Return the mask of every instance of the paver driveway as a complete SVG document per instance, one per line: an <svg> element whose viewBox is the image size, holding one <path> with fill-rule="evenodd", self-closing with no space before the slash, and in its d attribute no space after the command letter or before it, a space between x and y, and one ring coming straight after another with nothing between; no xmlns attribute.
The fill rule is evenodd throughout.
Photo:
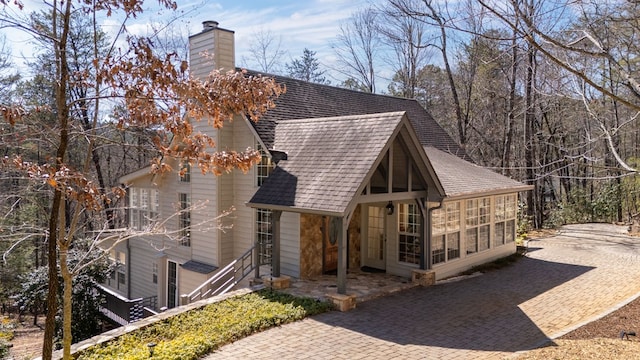
<svg viewBox="0 0 640 360"><path fill-rule="evenodd" d="M640 293L640 239L626 236L623 227L604 224L564 226L558 235L530 242L528 255L512 266L479 276L426 288L416 288L360 304L357 309L346 313L332 312L256 334L221 348L206 359L499 359L512 356L518 352L534 348L553 338L611 311L634 298ZM622 329L611 329L616 334Z"/></svg>

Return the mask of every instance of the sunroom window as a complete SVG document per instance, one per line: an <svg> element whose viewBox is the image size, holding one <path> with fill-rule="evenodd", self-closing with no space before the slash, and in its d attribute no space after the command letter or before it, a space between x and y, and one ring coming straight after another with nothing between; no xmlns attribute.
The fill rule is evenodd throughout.
<svg viewBox="0 0 640 360"><path fill-rule="evenodd" d="M421 249L420 242L421 238L420 234L421 230L420 222L421 214L416 204L399 204L398 239L398 261L401 262L413 264L420 264L420 259Z"/></svg>
<svg viewBox="0 0 640 360"><path fill-rule="evenodd" d="M460 257L460 202L453 202L445 204L442 208L432 211L432 264L436 264L455 259Z"/></svg>

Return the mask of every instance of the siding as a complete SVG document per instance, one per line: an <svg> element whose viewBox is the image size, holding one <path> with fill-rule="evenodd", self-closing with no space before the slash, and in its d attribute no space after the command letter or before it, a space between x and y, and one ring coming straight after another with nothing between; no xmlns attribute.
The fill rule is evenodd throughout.
<svg viewBox="0 0 640 360"><path fill-rule="evenodd" d="M205 263L220 266L217 224L216 218L219 212L217 205L215 188L218 186L218 179L212 174L202 175L197 167L192 168L191 185L191 194L192 204L205 204L205 208L192 211L191 216L192 226L194 226L191 231L191 258Z"/></svg>
<svg viewBox="0 0 640 360"><path fill-rule="evenodd" d="M158 285L153 283L153 264L157 262L158 252L150 246L147 240L141 239L132 239L129 241L130 247L130 274L129 278L131 287L131 298L158 296ZM159 284L162 280L158 275Z"/></svg>
<svg viewBox="0 0 640 360"><path fill-rule="evenodd" d="M296 278L300 278L300 213L283 212L281 218L281 273Z"/></svg>
<svg viewBox="0 0 640 360"><path fill-rule="evenodd" d="M235 229L235 222L237 219L237 214L234 210L231 214L220 219L220 224L226 227L230 226L232 227L218 231L220 242L219 246L220 256L220 267L225 266L234 259L233 233ZM218 184L217 193L218 214L228 210L234 206L234 194L235 178L238 171L234 171L218 176L216 180ZM237 149L234 145L234 132L235 122L227 122L223 128L218 131L218 138L217 145L219 150L233 150Z"/></svg>
<svg viewBox="0 0 640 360"><path fill-rule="evenodd" d="M233 215L233 258L237 258L241 255L253 245L255 241L255 210L245 205L251 198L257 189L256 182L256 168L254 165L249 172L244 174L240 171L234 171L234 183L233 194L235 199L233 204L236 210ZM234 132L233 145L236 150L243 150L249 147L255 149L256 145L256 141L246 121L238 118L233 123Z"/></svg>
<svg viewBox="0 0 640 360"><path fill-rule="evenodd" d="M178 282L179 286L178 290L180 295L185 295L191 292L203 283L208 279L207 275L193 272L184 269L180 266L178 266Z"/></svg>
<svg viewBox="0 0 640 360"><path fill-rule="evenodd" d="M190 36L190 67L191 75L200 79L205 79L210 72L215 69L234 70L235 66L234 33L230 31L222 29L216 29L205 32ZM206 53L213 56L213 60L203 55Z"/></svg>
<svg viewBox="0 0 640 360"><path fill-rule="evenodd" d="M200 79L205 79L209 73L213 70L213 64L211 60L204 56L205 51L212 55L215 44L215 38L208 32L195 35L189 38L190 52L190 72L193 77Z"/></svg>

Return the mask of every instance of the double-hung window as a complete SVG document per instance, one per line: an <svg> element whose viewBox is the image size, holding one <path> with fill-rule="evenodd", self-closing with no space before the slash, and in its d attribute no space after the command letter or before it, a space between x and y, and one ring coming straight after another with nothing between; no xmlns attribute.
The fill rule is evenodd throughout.
<svg viewBox="0 0 640 360"><path fill-rule="evenodd" d="M399 204L398 235L398 261L401 262L413 264L420 264L421 244L421 238L420 234L421 230L420 222L421 216L417 204L403 204Z"/></svg>
<svg viewBox="0 0 640 360"><path fill-rule="evenodd" d="M131 187L129 190L129 227L136 230L144 230L158 219L159 208L158 189Z"/></svg>
<svg viewBox="0 0 640 360"><path fill-rule="evenodd" d="M510 194L506 195L500 195L495 197L495 217L494 240L494 245L499 246L507 243L511 243L515 241L515 227L517 211L517 205L516 203L517 199L516 194Z"/></svg>
<svg viewBox="0 0 640 360"><path fill-rule="evenodd" d="M431 252L432 260L432 264L436 264L455 259L460 257L460 202L452 202L450 203L445 203L442 208L438 209L432 211L432 247Z"/></svg>
<svg viewBox="0 0 640 360"><path fill-rule="evenodd" d="M466 253L470 254L489 249L490 239L490 223L491 201L490 197L466 200Z"/></svg>
<svg viewBox="0 0 640 360"><path fill-rule="evenodd" d="M178 218L179 222L179 245L190 247L191 245L190 239L191 235L191 215L190 211L191 203L190 195L185 193L179 193L179 214Z"/></svg>

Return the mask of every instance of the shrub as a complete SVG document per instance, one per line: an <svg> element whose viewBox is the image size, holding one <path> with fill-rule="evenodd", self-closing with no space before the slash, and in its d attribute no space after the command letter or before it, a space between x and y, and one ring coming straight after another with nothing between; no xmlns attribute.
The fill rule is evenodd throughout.
<svg viewBox="0 0 640 360"><path fill-rule="evenodd" d="M223 345L247 336L253 333L301 319L308 316L331 310L332 304L308 298L300 298L269 290L263 290L258 292L231 298L177 315L124 335L103 344L89 348L75 355L75 359L98 359L113 358L128 360L149 358L148 344L154 343L154 359L196 359L213 351Z"/></svg>

